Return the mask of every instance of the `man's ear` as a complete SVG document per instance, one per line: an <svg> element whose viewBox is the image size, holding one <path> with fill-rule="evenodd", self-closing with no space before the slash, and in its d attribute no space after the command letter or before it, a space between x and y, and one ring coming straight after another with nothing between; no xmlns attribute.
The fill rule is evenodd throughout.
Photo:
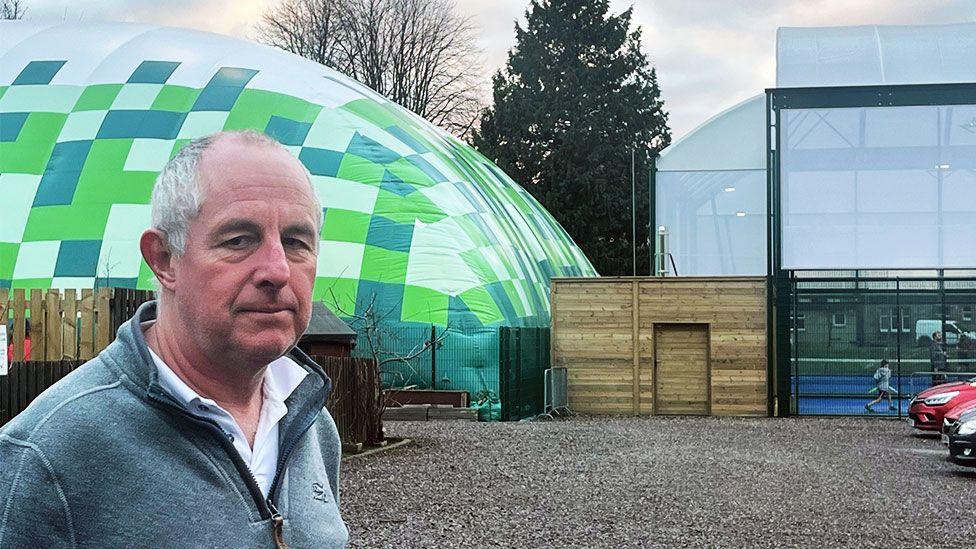
<svg viewBox="0 0 976 549"><path fill-rule="evenodd" d="M141 236L140 241L141 254L159 282L160 290L165 289L174 292L176 281L176 274L174 268L174 258L167 244L164 233L160 230L151 228L146 230Z"/></svg>

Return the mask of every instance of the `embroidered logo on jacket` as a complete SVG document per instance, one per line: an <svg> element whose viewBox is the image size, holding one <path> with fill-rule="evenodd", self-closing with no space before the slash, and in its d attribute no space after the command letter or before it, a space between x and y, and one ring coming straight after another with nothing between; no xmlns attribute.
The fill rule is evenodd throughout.
<svg viewBox="0 0 976 549"><path fill-rule="evenodd" d="M313 483L312 487L313 493L313 499L319 500L324 502L329 501L329 491L320 483Z"/></svg>

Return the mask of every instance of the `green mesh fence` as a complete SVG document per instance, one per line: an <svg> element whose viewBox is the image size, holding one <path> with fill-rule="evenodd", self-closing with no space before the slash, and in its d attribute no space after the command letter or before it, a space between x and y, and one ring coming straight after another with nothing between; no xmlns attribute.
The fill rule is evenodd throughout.
<svg viewBox="0 0 976 549"><path fill-rule="evenodd" d="M905 415L911 396L935 384L966 377L976 370L976 280L939 278L925 279L795 278L791 292L790 339L791 378L794 412L807 415ZM883 360L887 361L891 372L890 383L891 402L877 402L871 410L864 408L877 397L877 383L874 376ZM933 333L941 333L944 341L933 342Z"/></svg>
<svg viewBox="0 0 976 549"><path fill-rule="evenodd" d="M549 329L497 327L474 329L450 329L438 326L390 324L372 328L354 327L360 335L354 356L376 357L380 363L381 377L384 388L438 389L468 391L472 405L486 405L491 411L485 419L517 420L543 412L544 372L549 366Z"/></svg>

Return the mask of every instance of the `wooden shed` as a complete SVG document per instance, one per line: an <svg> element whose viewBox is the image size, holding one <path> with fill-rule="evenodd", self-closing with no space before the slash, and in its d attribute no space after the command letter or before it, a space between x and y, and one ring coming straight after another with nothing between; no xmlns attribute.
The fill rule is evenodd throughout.
<svg viewBox="0 0 976 549"><path fill-rule="evenodd" d="M568 368L569 407L577 412L597 414L767 416L766 279L758 277L607 277L603 278L558 278L552 280L551 295L552 315L551 354L554 367Z"/></svg>
<svg viewBox="0 0 976 549"><path fill-rule="evenodd" d="M322 303L317 301L312 303L312 308L309 326L299 341L298 347L307 354L318 356L326 356L349 357L356 345L357 333Z"/></svg>

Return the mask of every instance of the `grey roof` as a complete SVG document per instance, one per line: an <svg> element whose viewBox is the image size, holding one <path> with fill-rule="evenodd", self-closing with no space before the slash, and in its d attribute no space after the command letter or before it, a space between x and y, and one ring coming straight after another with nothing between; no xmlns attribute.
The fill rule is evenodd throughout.
<svg viewBox="0 0 976 549"><path fill-rule="evenodd" d="M321 302L313 302L310 322L304 336L337 336L348 337L354 339L356 336L356 332L340 319Z"/></svg>

